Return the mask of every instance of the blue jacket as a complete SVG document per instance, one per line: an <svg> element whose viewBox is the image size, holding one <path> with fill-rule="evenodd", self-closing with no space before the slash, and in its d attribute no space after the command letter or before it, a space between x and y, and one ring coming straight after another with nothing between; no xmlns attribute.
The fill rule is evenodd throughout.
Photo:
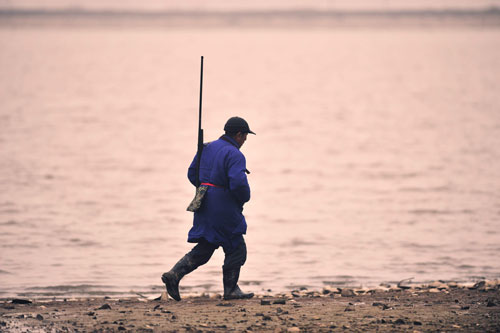
<svg viewBox="0 0 500 333"><path fill-rule="evenodd" d="M209 186L200 208L194 213L193 226L188 233L188 242L198 242L202 238L215 245L219 245L229 249L236 247L241 239L241 235L246 233L247 225L242 213L244 203L250 200L250 189L245 171L246 167L246 161L244 155L240 152L237 142L230 137L224 136L217 140L209 143L203 149L200 166L200 183L212 183L218 187ZM188 170L188 177L191 183L195 186L195 179L197 157L195 156Z"/></svg>

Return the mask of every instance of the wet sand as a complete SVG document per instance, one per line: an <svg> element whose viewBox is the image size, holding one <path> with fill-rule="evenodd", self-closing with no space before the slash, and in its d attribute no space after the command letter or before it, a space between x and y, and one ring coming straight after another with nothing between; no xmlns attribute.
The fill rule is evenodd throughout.
<svg viewBox="0 0 500 333"><path fill-rule="evenodd" d="M272 331L276 332L335 331L403 331L424 332L433 331L498 332L500 328L500 288L498 281L482 282L468 286L461 286L454 283L437 282L424 286L399 285L369 290L326 288L320 291L296 290L288 294L260 295L250 300L223 301L219 295L188 297L179 302L162 299L112 299L108 298L49 301L36 301L26 304L17 304L23 300L5 300L0 306L0 331L42 332L111 331L175 332Z"/></svg>

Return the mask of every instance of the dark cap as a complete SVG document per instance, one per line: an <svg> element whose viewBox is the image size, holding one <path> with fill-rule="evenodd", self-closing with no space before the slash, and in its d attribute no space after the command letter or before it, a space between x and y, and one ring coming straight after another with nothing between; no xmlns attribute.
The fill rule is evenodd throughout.
<svg viewBox="0 0 500 333"><path fill-rule="evenodd" d="M254 132L250 130L248 123L242 118L238 117L231 117L226 123L224 127L224 131L229 132L238 132L255 134Z"/></svg>

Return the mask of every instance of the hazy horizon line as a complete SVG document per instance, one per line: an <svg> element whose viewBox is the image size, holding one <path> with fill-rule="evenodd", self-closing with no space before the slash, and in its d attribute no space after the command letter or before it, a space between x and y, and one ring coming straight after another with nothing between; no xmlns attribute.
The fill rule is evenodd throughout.
<svg viewBox="0 0 500 333"><path fill-rule="evenodd" d="M306 8L282 9L278 8L272 9L230 9L226 10L220 9L163 9L159 10L143 9L95 9L82 7L72 6L56 8L28 7L4 7L0 6L0 15L59 15L63 14L84 15L137 15L141 16L148 15L154 16L167 15L297 15L316 15L320 16L337 15L385 15L389 16L394 15L398 16L403 15L464 15L487 14L500 14L500 6L487 6L479 8L466 8L460 7L438 8L388 9L328 9Z"/></svg>
<svg viewBox="0 0 500 333"><path fill-rule="evenodd" d="M145 26L194 27L212 27L229 26L252 27L388 27L409 26L422 27L455 26L496 27L500 26L500 7L492 6L480 9L468 9L458 8L454 9L384 10L332 10L304 9L226 10L143 10L91 9L70 7L58 9L45 9L41 8L23 9L0 9L0 26L24 26L28 25L45 26Z"/></svg>

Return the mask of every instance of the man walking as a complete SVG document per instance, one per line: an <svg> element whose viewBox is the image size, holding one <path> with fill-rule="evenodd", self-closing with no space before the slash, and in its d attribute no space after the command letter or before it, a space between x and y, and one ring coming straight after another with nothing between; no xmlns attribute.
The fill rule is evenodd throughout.
<svg viewBox="0 0 500 333"><path fill-rule="evenodd" d="M204 148L200 159L199 176L201 186L206 186L207 190L200 207L194 214L193 225L188 235L188 242L198 243L193 249L177 262L171 270L162 275L162 280L165 284L168 294L176 300L180 302L179 283L182 277L208 262L214 252L221 245L225 254L223 270L224 299L242 299L254 297L254 293L243 293L237 284L241 266L245 263L247 254L246 246L243 236L246 232L247 227L245 219L242 213L244 204L250 199L250 189L247 179L246 159L239 149L246 141L248 133L254 134L245 120L239 117L232 117L226 123L224 127L225 134L215 141L208 143ZM188 169L188 177L191 183L196 186L196 171L197 155Z"/></svg>

